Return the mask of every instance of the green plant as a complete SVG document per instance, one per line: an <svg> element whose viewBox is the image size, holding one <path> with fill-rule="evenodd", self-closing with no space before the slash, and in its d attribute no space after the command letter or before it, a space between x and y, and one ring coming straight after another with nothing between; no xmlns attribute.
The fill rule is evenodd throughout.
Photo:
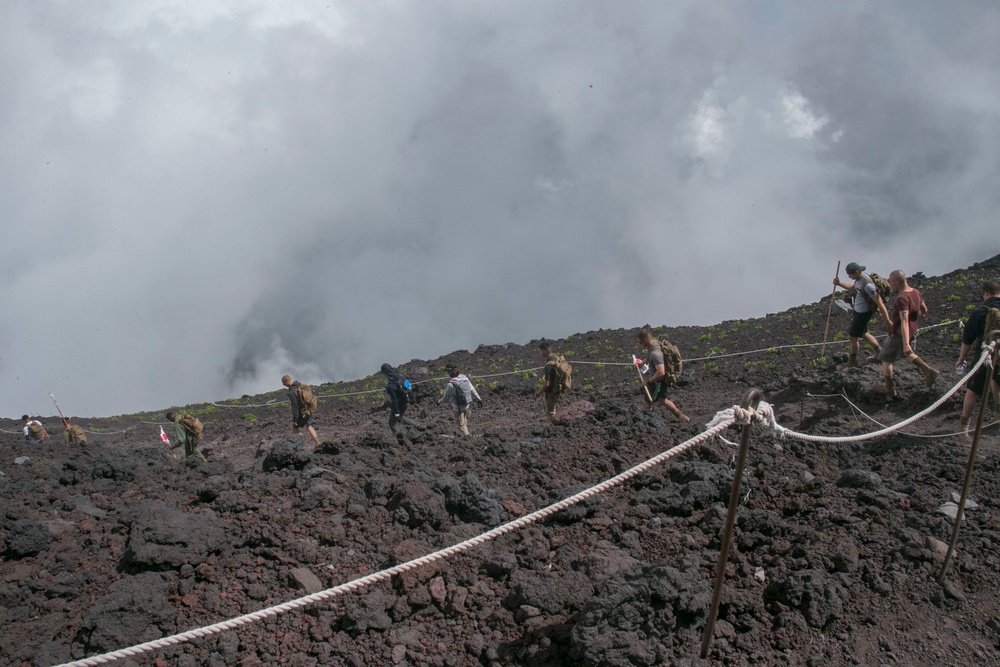
<svg viewBox="0 0 1000 667"><path fill-rule="evenodd" d="M958 295L952 294L947 297L947 301L950 302L958 301L960 298Z"/></svg>
<svg viewBox="0 0 1000 667"><path fill-rule="evenodd" d="M962 279L958 279L953 285L957 288L961 288L965 287L965 283Z"/></svg>
<svg viewBox="0 0 1000 667"><path fill-rule="evenodd" d="M843 340L847 338L847 334L843 331L839 331L834 335L832 340L837 341Z"/></svg>
<svg viewBox="0 0 1000 667"><path fill-rule="evenodd" d="M244 414L243 419L251 423L257 422L258 418L253 414Z"/></svg>

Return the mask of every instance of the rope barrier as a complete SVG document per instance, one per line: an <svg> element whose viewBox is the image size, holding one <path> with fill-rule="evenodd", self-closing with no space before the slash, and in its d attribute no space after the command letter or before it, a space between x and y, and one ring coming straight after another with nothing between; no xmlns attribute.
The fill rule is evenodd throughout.
<svg viewBox="0 0 1000 667"><path fill-rule="evenodd" d="M911 424L935 410L949 399L970 380L980 366L991 361L991 355L996 343L992 343L984 347L979 359L976 363L954 386L925 409L894 425L866 434L855 436L817 436L796 432L781 426L774 419L772 414L771 420L768 425L780 438L790 438L808 442L839 444L864 441L880 437L901 430Z"/></svg>
<svg viewBox="0 0 1000 667"><path fill-rule="evenodd" d="M842 399L855 410L870 421L884 429L889 427L865 412L843 394L828 394L830 395L806 393L807 396L815 398L827 398L836 397ZM925 435L906 432L900 434L915 438L932 439L937 439L964 435L964 432L959 432L940 434ZM982 426L985 429L1000 424L1000 420Z"/></svg>
<svg viewBox="0 0 1000 667"><path fill-rule="evenodd" d="M427 555L322 591L254 612L213 624L104 654L62 664L56 667L91 667L122 658L129 657L229 630L260 620L328 600L342 594L351 592L422 566L450 557L542 519L609 489L668 459L672 458L713 437L734 422L730 420L721 422L698 435L639 464L607 480L553 504L454 545Z"/></svg>

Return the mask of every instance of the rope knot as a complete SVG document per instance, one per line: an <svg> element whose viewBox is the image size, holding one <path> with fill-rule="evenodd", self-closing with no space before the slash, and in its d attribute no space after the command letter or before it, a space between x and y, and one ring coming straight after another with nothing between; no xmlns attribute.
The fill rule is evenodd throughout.
<svg viewBox="0 0 1000 667"><path fill-rule="evenodd" d="M755 414L754 408L745 409L740 406L733 406L734 423L741 425L750 425Z"/></svg>

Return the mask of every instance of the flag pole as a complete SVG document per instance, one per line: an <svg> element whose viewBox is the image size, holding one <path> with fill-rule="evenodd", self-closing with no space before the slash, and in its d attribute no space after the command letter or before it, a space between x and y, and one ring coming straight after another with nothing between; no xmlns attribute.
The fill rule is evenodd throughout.
<svg viewBox="0 0 1000 667"><path fill-rule="evenodd" d="M55 406L60 417L65 422L65 418L52 392L49 392L50 397L52 400Z"/></svg>

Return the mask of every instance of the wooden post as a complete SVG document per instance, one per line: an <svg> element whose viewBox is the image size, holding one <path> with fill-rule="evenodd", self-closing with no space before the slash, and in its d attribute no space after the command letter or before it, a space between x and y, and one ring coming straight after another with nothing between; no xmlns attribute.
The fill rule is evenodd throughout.
<svg viewBox="0 0 1000 667"><path fill-rule="evenodd" d="M821 350L821 356L825 356L825 348L832 314L832 310L837 287L835 283L831 295L831 299L828 313L828 317L824 334L823 342ZM839 277L839 272L841 261L838 260L835 276L835 282Z"/></svg>

